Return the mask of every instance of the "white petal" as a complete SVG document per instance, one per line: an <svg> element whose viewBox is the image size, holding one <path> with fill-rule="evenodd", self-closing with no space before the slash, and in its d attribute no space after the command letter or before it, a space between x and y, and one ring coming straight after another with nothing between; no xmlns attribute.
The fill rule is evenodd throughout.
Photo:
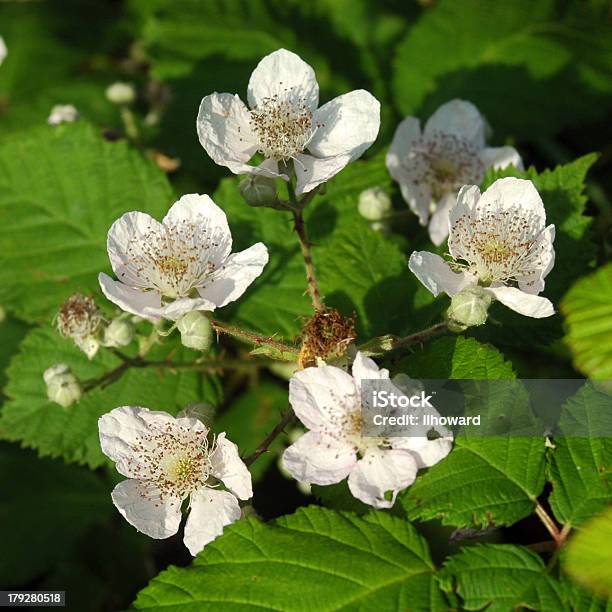
<svg viewBox="0 0 612 612"><path fill-rule="evenodd" d="M310 111L314 111L318 105L319 89L314 70L295 53L283 49L279 49L263 58L256 67L251 75L248 86L248 105L253 109L259 106L265 98L277 96L281 99L290 99L302 101Z"/></svg>
<svg viewBox="0 0 612 612"><path fill-rule="evenodd" d="M402 163L412 149L415 141L420 137L421 133L419 119L410 116L402 120L396 129L394 136L386 157L386 164L390 174L396 181L401 182L405 179L402 170Z"/></svg>
<svg viewBox="0 0 612 612"><path fill-rule="evenodd" d="M226 438L224 432L217 436L215 450L210 457L215 478L221 480L227 488L239 498L245 500L253 496L251 475L247 467L241 459L239 453L237 445Z"/></svg>
<svg viewBox="0 0 612 612"><path fill-rule="evenodd" d="M297 154L294 163L297 178L296 187L296 194L299 195L310 191L320 184L328 181L345 167L351 160L351 156L347 154L333 157L323 158L317 158L311 155L303 154Z"/></svg>
<svg viewBox="0 0 612 612"><path fill-rule="evenodd" d="M223 533L223 527L240 519L241 513L238 501L235 496L226 491L220 491L208 488L201 488L191 495L190 506L190 512L185 527L184 542L192 555L196 555L209 543Z"/></svg>
<svg viewBox="0 0 612 612"><path fill-rule="evenodd" d="M385 369L386 368L379 369L378 365L371 359L367 357L361 352L358 351L352 366L352 374L357 384L362 380L389 379L389 370Z"/></svg>
<svg viewBox="0 0 612 612"><path fill-rule="evenodd" d="M146 444L145 437L149 435L152 430L160 430L175 423L175 419L169 414L158 411L151 411L147 408L128 406L116 408L99 418L98 423L100 443L102 452L115 462L117 471L126 477L147 477L149 473L149 467L143 462L139 460L133 449L136 444Z"/></svg>
<svg viewBox="0 0 612 612"><path fill-rule="evenodd" d="M504 210L518 206L530 214L530 226L534 237L546 227L546 214L542 200L533 183L529 180L507 177L495 181L482 195L477 208L482 209L489 206L494 210Z"/></svg>
<svg viewBox="0 0 612 612"><path fill-rule="evenodd" d="M92 336L88 336L84 337L78 337L74 338L75 343L77 347L85 353L90 360L95 356L99 348L100 344L99 340Z"/></svg>
<svg viewBox="0 0 612 612"><path fill-rule="evenodd" d="M289 180L289 176L279 171L278 163L275 159L267 158L257 166L252 168L252 174L263 176L270 178L280 178L287 181Z"/></svg>
<svg viewBox="0 0 612 612"><path fill-rule="evenodd" d="M531 275L518 279L518 285L520 290L527 293L537 294L544 290L545 286L545 278L551 270L554 265L555 259L555 253L553 245L555 234L555 226L551 224L538 236L532 248L538 250L542 247L542 268Z"/></svg>
<svg viewBox="0 0 612 612"><path fill-rule="evenodd" d="M198 288L199 295L213 303L219 308L239 298L257 277L259 277L268 261L269 257L266 246L260 242L243 251L230 255L215 272L206 278L204 287Z"/></svg>
<svg viewBox="0 0 612 612"><path fill-rule="evenodd" d="M352 160L358 159L376 139L380 126L380 103L368 92L364 90L356 90L340 96L325 104L314 113L313 123L318 126L307 147L310 152L317 157L324 158L348 154Z"/></svg>
<svg viewBox="0 0 612 612"><path fill-rule="evenodd" d="M487 290L496 297L495 298L511 309L525 316L536 318L543 318L551 316L555 314L554 308L551 302L546 298L524 292L517 288L511 287L492 287Z"/></svg>
<svg viewBox="0 0 612 612"><path fill-rule="evenodd" d="M323 428L330 429L330 415L340 415L354 409L360 402L354 380L348 373L335 366L323 366L321 367L310 367L296 373L291 378L289 384L289 401L296 415L305 426L313 431L317 431Z"/></svg>
<svg viewBox="0 0 612 612"><path fill-rule="evenodd" d="M143 291L136 289L114 280L104 273L100 273L98 279L102 291L107 298L126 312L151 320L157 320L160 318L159 314L152 314L161 307L161 298L158 292L150 291Z"/></svg>
<svg viewBox="0 0 612 612"><path fill-rule="evenodd" d="M209 155L216 163L227 167L236 174L248 172L252 169L247 163L257 150L258 146L256 137L252 133L249 123L250 118L249 111L237 95L226 93L214 93L203 98L200 105L197 120L197 131L200 143Z"/></svg>
<svg viewBox="0 0 612 612"><path fill-rule="evenodd" d="M430 467L434 465L446 457L452 449L453 437L452 432L444 427L438 427L440 430L441 437L431 440L426 435L395 438L390 438L391 444L394 449L401 449L411 451L415 459L419 469ZM428 409L427 414L432 413Z"/></svg>
<svg viewBox="0 0 612 612"><path fill-rule="evenodd" d="M163 226L148 214L140 212L129 212L124 214L112 224L107 237L107 249L112 268L117 278L124 283L132 287L150 288L150 284L142 279L134 265L130 261L130 250L139 244L146 244L151 233L163 233Z"/></svg>
<svg viewBox="0 0 612 612"><path fill-rule="evenodd" d="M179 298L160 308L146 308L143 314L154 317L161 317L168 320L175 321L187 313L194 311L202 311L211 312L216 309L216 305L211 301L205 298Z"/></svg>
<svg viewBox="0 0 612 612"><path fill-rule="evenodd" d="M456 203L454 207L452 207L449 213L449 221L450 225L454 224L460 217L466 216L470 216L480 200L481 194L477 185L464 185L459 191L456 199Z"/></svg>
<svg viewBox="0 0 612 612"><path fill-rule="evenodd" d="M453 272L447 262L438 255L425 251L413 252L409 261L409 268L417 277L426 288L435 296L443 292L450 296L453 296L467 286L475 283L473 277L464 272L460 273Z"/></svg>
<svg viewBox="0 0 612 612"><path fill-rule="evenodd" d="M480 156L482 161L487 168L492 167L496 169L502 169L512 165L521 171L523 168L523 162L518 152L513 147L507 146L501 146L503 147L490 148L486 148L481 151Z"/></svg>
<svg viewBox="0 0 612 612"><path fill-rule="evenodd" d="M447 237L449 233L449 212L456 204L457 200L454 194L446 194L437 205L433 214L429 222L428 231L433 244L437 246L441 245Z"/></svg>
<svg viewBox="0 0 612 612"><path fill-rule="evenodd" d="M333 437L314 432L307 432L285 450L282 458L283 466L296 480L311 484L328 485L337 483L346 478L355 465L357 460L356 452L350 444L340 442Z"/></svg>
<svg viewBox="0 0 612 612"><path fill-rule="evenodd" d="M348 479L349 488L353 496L365 503L378 508L389 508L393 506L398 492L404 489L414 482L417 472L417 464L410 452L402 450L387 450L383 451L377 449L367 451L351 472ZM390 500L385 499L385 494L389 491L393 492Z"/></svg>
<svg viewBox="0 0 612 612"><path fill-rule="evenodd" d="M484 119L475 106L471 103L463 100L455 99L440 106L427 122L424 129L425 135L430 134L435 131L454 134L461 137L466 140L478 149L484 147L485 141L486 124Z"/></svg>
<svg viewBox="0 0 612 612"><path fill-rule="evenodd" d="M162 495L153 483L130 479L117 484L112 493L112 499L114 504L127 521L139 531L152 538L159 539L167 538L175 534L179 527L181 519L181 500L166 493Z"/></svg>

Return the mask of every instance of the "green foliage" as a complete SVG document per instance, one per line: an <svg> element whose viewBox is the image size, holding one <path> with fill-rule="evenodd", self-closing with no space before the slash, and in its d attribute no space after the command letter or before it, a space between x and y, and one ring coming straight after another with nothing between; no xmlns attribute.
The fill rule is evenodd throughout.
<svg viewBox="0 0 612 612"><path fill-rule="evenodd" d="M520 546L487 544L464 549L461 553L450 558L444 567L441 578L444 590L455 588L463 601L463 610L480 610L484 608L492 612L504 612L521 608L537 610L544 612L557 612L566 608L563 603L562 591L558 583L546 573L544 563L537 555Z"/></svg>
<svg viewBox="0 0 612 612"><path fill-rule="evenodd" d="M91 125L81 122L76 124L40 128L6 139L0 146L0 214L4 220L0 228L0 303L28 321L50 321L64 299L77 290L84 293L97 289L97 276L100 271L110 271L106 247L106 236L111 224L123 213L138 209L161 219L173 201L173 194L164 174L123 143L111 143L104 140Z"/></svg>
<svg viewBox="0 0 612 612"><path fill-rule="evenodd" d="M571 10L552 0L534 3L529 0L488 3L471 0L461 2L442 0L424 13L397 48L394 64L393 82L396 102L401 112L426 119L441 104L453 98L469 99L484 113L498 135L529 139L542 138L568 125L580 126L584 122L604 117L610 109L610 82L607 75L612 67L612 54L609 47L609 28L605 24L605 10ZM580 91L580 95L567 95L571 90Z"/></svg>
<svg viewBox="0 0 612 612"><path fill-rule="evenodd" d="M100 416L119 406L126 405L142 406L175 414L191 402L202 401L217 403L218 393L214 377L203 378L197 371L153 367L128 369L111 384L101 384L84 393L80 401L66 409L48 400L43 375L44 371L56 363L66 363L80 380L85 382L100 381L109 372L121 366L121 360L103 348L92 362L67 339L63 339L54 331L48 328L38 328L31 331L21 344L19 353L12 361L7 373L9 380L5 390L8 399L3 408L0 418L0 438L20 442L25 446L36 449L42 456L63 457L66 461L82 463L94 468L104 464L107 460L100 450L97 421ZM191 355L171 342L169 346L157 347L146 355L152 360L162 360L172 352L177 362Z"/></svg>
<svg viewBox="0 0 612 612"><path fill-rule="evenodd" d="M603 436L601 432L609 432L612 418L610 414L611 398L605 389L599 390L593 385L584 385L575 396L569 399L563 407L559 424L562 436L554 438L555 447L551 453L549 471L553 489L550 499L551 506L557 519L562 523L578 525L603 508L605 504L612 502L612 439ZM587 432L588 436L577 437L576 431Z"/></svg>
<svg viewBox="0 0 612 612"><path fill-rule="evenodd" d="M600 595L612 597L612 507L608 507L602 514L589 521L577 535L571 540L563 559L565 570L571 574L579 583Z"/></svg>
<svg viewBox="0 0 612 612"><path fill-rule="evenodd" d="M565 339L574 353L574 363L577 368L591 378L604 380L612 378L612 264L608 264L591 275L581 279L570 289L564 298L561 307L567 325L568 331Z"/></svg>
<svg viewBox="0 0 612 612"><path fill-rule="evenodd" d="M184 569L172 567L155 579L139 595L134 605L136 609L197 610L220 608L231 609L260 607L290 611L316 608L320 610L408 608L414 610L446 610L447 606L434 578L434 568L426 543L410 524L375 511L363 518L315 507L308 507L268 525L249 518L226 529L226 533L196 558L192 566Z"/></svg>

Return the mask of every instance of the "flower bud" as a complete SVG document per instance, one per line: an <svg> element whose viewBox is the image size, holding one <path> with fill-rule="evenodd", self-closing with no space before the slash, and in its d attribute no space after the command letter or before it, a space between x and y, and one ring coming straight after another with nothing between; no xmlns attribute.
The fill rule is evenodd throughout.
<svg viewBox="0 0 612 612"><path fill-rule="evenodd" d="M50 114L46 122L51 125L59 125L62 123L69 123L74 122L79 119L79 113L75 106L69 104L67 105L56 105L52 107Z"/></svg>
<svg viewBox="0 0 612 612"><path fill-rule="evenodd" d="M109 101L117 105L129 105L134 101L136 96L134 87L131 83L119 82L115 82L106 89L106 96Z"/></svg>
<svg viewBox="0 0 612 612"><path fill-rule="evenodd" d="M0 65L2 64L7 55L7 48L5 43L2 37L0 35Z"/></svg>
<svg viewBox="0 0 612 612"><path fill-rule="evenodd" d="M391 200L388 194L381 187L374 187L365 190L359 195L358 210L362 217L370 221L379 221L386 217L392 208Z"/></svg>
<svg viewBox="0 0 612 612"><path fill-rule="evenodd" d="M109 347L122 347L128 345L132 340L134 336L134 328L132 323L128 320L119 318L112 321L106 328L104 332L103 345Z"/></svg>
<svg viewBox="0 0 612 612"><path fill-rule="evenodd" d="M469 327L482 325L486 322L488 314L488 310L492 302L492 295L481 287L471 285L452 297L451 305L447 312L449 323L449 327L454 331L462 331Z"/></svg>
<svg viewBox="0 0 612 612"><path fill-rule="evenodd" d="M186 314L177 321L177 327L181 335L181 341L184 346L202 351L207 351L211 346L213 335L213 331L210 322L206 316L198 311L193 311Z"/></svg>
<svg viewBox="0 0 612 612"><path fill-rule="evenodd" d="M249 205L256 207L263 207L272 205L277 202L277 192L275 180L270 178L255 175L251 175L241 181L239 188L242 196Z"/></svg>
<svg viewBox="0 0 612 612"><path fill-rule="evenodd" d="M66 408L76 402L81 398L82 392L79 382L68 366L60 363L53 366L45 371L43 375L44 380L47 386L47 395L50 400Z"/></svg>

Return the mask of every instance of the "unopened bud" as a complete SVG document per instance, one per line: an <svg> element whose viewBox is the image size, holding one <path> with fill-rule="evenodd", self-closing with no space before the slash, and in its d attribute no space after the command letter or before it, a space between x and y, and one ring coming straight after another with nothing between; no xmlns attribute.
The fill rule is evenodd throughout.
<svg viewBox="0 0 612 612"><path fill-rule="evenodd" d="M260 207L271 206L277 202L277 192L275 180L267 177L251 175L241 181L239 186L240 192L243 197L248 204L255 207Z"/></svg>
<svg viewBox="0 0 612 612"><path fill-rule="evenodd" d="M70 369L66 364L56 364L44 372L43 377L47 387L47 395L50 400L66 408L76 402L81 398L82 392L80 385L77 379Z"/></svg>
<svg viewBox="0 0 612 612"><path fill-rule="evenodd" d="M51 125L59 125L62 123L69 123L74 122L79 119L79 114L75 106L69 104L67 105L56 105L52 107L50 114L46 122Z"/></svg>
<svg viewBox="0 0 612 612"><path fill-rule="evenodd" d="M2 37L0 35L0 65L2 64L7 55L7 48L5 43Z"/></svg>
<svg viewBox="0 0 612 612"><path fill-rule="evenodd" d="M177 322L177 327L181 335L181 341L184 346L201 351L206 351L210 348L213 337L213 331L210 322L206 316L198 311L192 311L180 318Z"/></svg>
<svg viewBox="0 0 612 612"><path fill-rule="evenodd" d="M488 310L492 302L492 295L483 288L476 286L472 286L464 289L453 297L452 296L451 305L447 312L449 323L449 327L454 331L462 331L469 327L478 326L482 325L486 322L488 314Z"/></svg>
<svg viewBox="0 0 612 612"><path fill-rule="evenodd" d="M374 187L365 190L359 195L358 210L361 216L370 221L379 221L386 217L392 208L391 200L388 194L381 187Z"/></svg>
<svg viewBox="0 0 612 612"><path fill-rule="evenodd" d="M109 101L117 105L130 105L135 99L135 88L131 83L119 82L115 82L106 89L106 96Z"/></svg>
<svg viewBox="0 0 612 612"><path fill-rule="evenodd" d="M134 336L134 328L132 323L128 320L119 318L114 320L108 325L104 331L103 344L108 347L122 347L128 345L132 340Z"/></svg>

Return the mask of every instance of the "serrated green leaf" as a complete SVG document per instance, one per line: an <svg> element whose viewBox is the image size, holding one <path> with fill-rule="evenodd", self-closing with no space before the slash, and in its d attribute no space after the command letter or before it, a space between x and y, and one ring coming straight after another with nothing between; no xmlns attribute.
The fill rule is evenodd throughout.
<svg viewBox="0 0 612 612"><path fill-rule="evenodd" d="M251 519L239 522L226 529L225 534L206 547L189 568L180 569L172 567L158 576L139 595L134 605L136 609L147 610L230 610L263 608L282 611L380 609L445 610L447 606L434 580L434 568L426 543L410 524L379 512L362 518L317 507L309 507L266 525Z"/></svg>
<svg viewBox="0 0 612 612"><path fill-rule="evenodd" d="M38 458L32 453L19 449L13 445L2 443L0 447L0 537L3 553L0 557L0 582L4 588L22 585L48 570L65 556L66 552L88 527L107 521L112 512L108 487L98 476L86 470L73 466L65 466L61 462ZM44 499L44 509L40 504Z"/></svg>
<svg viewBox="0 0 612 612"><path fill-rule="evenodd" d="M409 272L405 257L398 248L372 229L357 213L357 197L366 188L378 185L387 186L390 180L381 156L368 162L353 164L330 182L325 195L316 197L306 208L307 227L313 247L313 258L321 291L328 306L337 308L346 316L357 315L357 333L365 337L387 333L403 333L428 317L427 307L433 300ZM306 280L303 261L289 214L269 209L249 207L238 192L239 179L225 179L215 194L215 201L223 207L232 221L232 228L237 248L248 246L256 238L263 241L270 251L270 262L247 295L221 313L239 324L267 335L277 333L286 338L292 338L299 334L303 321L313 313L306 291ZM419 302L419 313L414 307Z"/></svg>
<svg viewBox="0 0 612 612"><path fill-rule="evenodd" d="M124 211L141 210L161 219L174 200L165 174L125 144L107 142L90 126L82 122L76 124L39 128L8 139L0 146L0 289L0 302L28 321L50 321L61 302L74 291L86 292L97 288L97 276L100 271L110 271L106 247L106 238L109 227Z"/></svg>
<svg viewBox="0 0 612 612"><path fill-rule="evenodd" d="M107 461L100 450L97 421L100 416L121 405L142 406L175 414L191 402L204 401L215 404L218 398L215 378L209 375L205 378L195 371L160 368L128 368L117 381L105 387L97 387L85 393L79 402L66 409L48 400L42 372L56 363L66 363L81 381L98 379L121 364L120 360L109 351L101 350L91 362L70 340L64 339L51 329L37 328L30 332L21 344L19 353L12 361L7 373L9 380L5 390L8 400L4 405L0 418L0 438L21 442L24 446L36 449L41 456L63 457L66 461L82 463L94 468L102 465ZM168 346L157 347L148 354L152 360L162 359L178 347L170 342ZM180 349L173 355L180 361Z"/></svg>
<svg viewBox="0 0 612 612"><path fill-rule="evenodd" d="M601 596L612 597L612 507L608 507L602 514L592 519L571 539L563 556L563 567L575 580L588 589Z"/></svg>
<svg viewBox="0 0 612 612"><path fill-rule="evenodd" d="M394 62L393 83L396 103L404 114L419 114L424 120L441 104L453 98L468 99L478 106L498 134L530 139L553 133L572 124L580 126L586 121L604 117L610 104L609 72L612 61L608 49L609 33L604 12L585 9L579 20L552 0L535 3L525 0L502 3L486 3L470 0L459 3L452 0L441 0L427 10L411 29L398 47ZM580 96L567 96L569 90L580 91ZM589 44L600 52L588 52Z"/></svg>
<svg viewBox="0 0 612 612"><path fill-rule="evenodd" d="M593 379L612 380L612 263L609 263L593 274L580 280L568 291L561 304L561 309L564 314L568 330L565 340L573 351L575 367Z"/></svg>
<svg viewBox="0 0 612 612"><path fill-rule="evenodd" d="M579 612L612 612L612 597L598 597L575 582L566 574L561 571L560 582L565 594L565 598L571 607L572 611Z"/></svg>
<svg viewBox="0 0 612 612"><path fill-rule="evenodd" d="M609 431L610 409L612 398L604 391L598 391L594 385L588 384L580 389L578 393L564 404L559 423L561 432L568 437L554 437L555 448L551 451L549 472L553 487L549 500L555 516L561 523L580 524L612 501L612 438L602 436L601 432ZM576 437L576 431L588 432L588 437ZM603 426L603 419L607 419L607 426Z"/></svg>
<svg viewBox="0 0 612 612"><path fill-rule="evenodd" d="M462 597L464 610L480 610L485 608L489 612L511 612L515 610L525 608L542 612L557 612L567 609L563 602L560 584L546 573L544 563L537 555L526 549L518 546L487 544L466 548L460 553L451 557L445 564L441 574L445 590L454 589Z"/></svg>

